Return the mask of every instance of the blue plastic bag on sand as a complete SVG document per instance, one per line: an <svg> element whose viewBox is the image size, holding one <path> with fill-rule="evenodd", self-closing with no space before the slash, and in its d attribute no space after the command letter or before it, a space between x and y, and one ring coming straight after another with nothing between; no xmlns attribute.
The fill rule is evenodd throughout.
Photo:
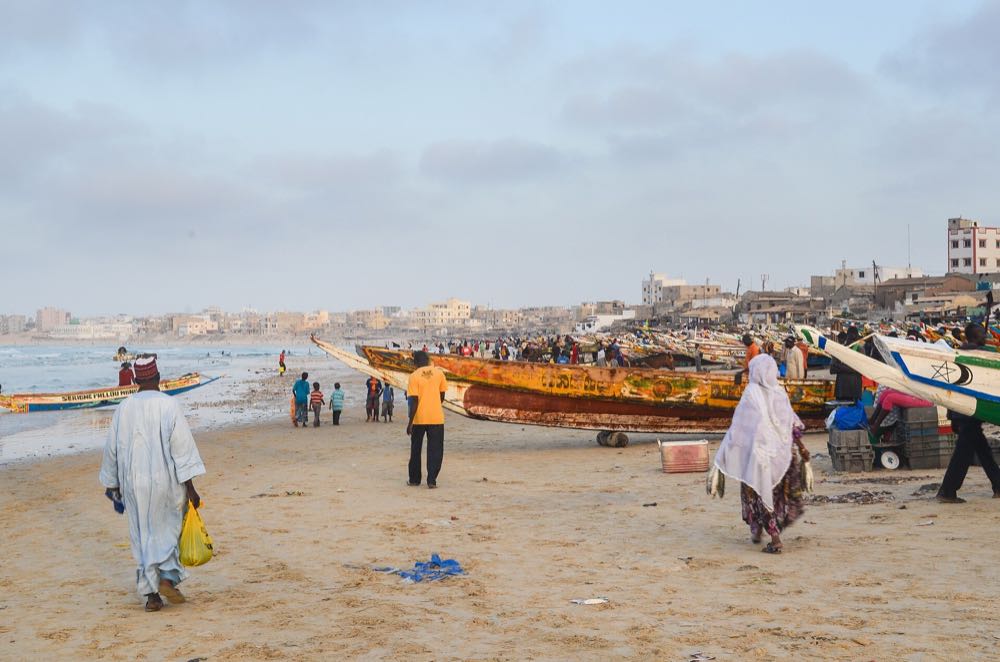
<svg viewBox="0 0 1000 662"><path fill-rule="evenodd" d="M865 429L867 426L867 418L864 407L859 401L854 404L855 405L838 407L835 413L832 428L839 430L854 430Z"/></svg>
<svg viewBox="0 0 1000 662"><path fill-rule="evenodd" d="M434 553L429 562L416 562L412 570L399 570L398 573L405 582L412 583L424 581L436 581L452 575L458 575L465 574L458 561L452 559L442 560L439 555Z"/></svg>

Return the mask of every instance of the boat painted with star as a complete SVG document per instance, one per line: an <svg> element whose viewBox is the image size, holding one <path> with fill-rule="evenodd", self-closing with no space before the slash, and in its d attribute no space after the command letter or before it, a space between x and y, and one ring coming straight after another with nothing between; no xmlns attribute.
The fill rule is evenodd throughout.
<svg viewBox="0 0 1000 662"><path fill-rule="evenodd" d="M24 393L5 395L0 395L0 407L5 408L14 413L26 413L93 408L116 405L139 390L139 386L134 384L129 386L120 386L60 393ZM206 378L199 373L187 373L177 378L160 381L160 391L170 395L177 395L214 382L221 377Z"/></svg>
<svg viewBox="0 0 1000 662"><path fill-rule="evenodd" d="M450 410L471 418L511 423L604 431L680 433L717 433L727 430L744 386L735 384L733 374L684 372L644 368L604 367L485 359L447 354L429 354L431 363L444 371L449 382L444 405ZM314 337L313 342L324 351L358 371L383 379L397 388L405 389L410 374L415 370L411 352L373 347L360 347L357 355ZM811 430L823 428L826 402L833 399L833 382L826 380L790 380L783 383L799 416Z"/></svg>
<svg viewBox="0 0 1000 662"><path fill-rule="evenodd" d="M944 408L991 423L1000 424L1000 355L991 350L957 350L940 342L933 344L879 335L874 337L875 345L886 362L882 362L850 349L826 337L814 327L799 326L796 330L809 344L825 352L873 381L929 401Z"/></svg>

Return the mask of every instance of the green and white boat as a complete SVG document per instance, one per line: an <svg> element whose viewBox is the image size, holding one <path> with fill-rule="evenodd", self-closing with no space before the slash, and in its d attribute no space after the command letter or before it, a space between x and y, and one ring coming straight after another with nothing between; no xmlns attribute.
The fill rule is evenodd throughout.
<svg viewBox="0 0 1000 662"><path fill-rule="evenodd" d="M806 326L795 326L796 331L808 344L821 350L875 382L924 399L955 412L971 416L990 423L1000 424L1000 354L993 351L958 350L941 343L931 344L879 335L873 338L886 363L875 360L825 337L817 329Z"/></svg>

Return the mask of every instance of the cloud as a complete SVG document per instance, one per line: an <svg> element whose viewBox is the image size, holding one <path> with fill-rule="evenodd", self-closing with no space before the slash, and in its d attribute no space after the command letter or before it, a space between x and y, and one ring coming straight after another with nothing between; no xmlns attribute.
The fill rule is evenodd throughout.
<svg viewBox="0 0 1000 662"><path fill-rule="evenodd" d="M446 141L433 144L425 149L420 162L421 171L430 176L443 179L483 183L499 183L524 180L553 173L566 164L566 157L557 149L545 144L509 138L488 142L458 141Z"/></svg>
<svg viewBox="0 0 1000 662"><path fill-rule="evenodd" d="M0 195L72 167L75 159L85 154L88 158L107 157L117 152L125 142L141 141L148 135L141 123L132 120L112 106L94 103L78 103L68 110L62 110L36 102L26 95L9 90L0 94L0 144L5 146L0 152Z"/></svg>
<svg viewBox="0 0 1000 662"><path fill-rule="evenodd" d="M564 105L561 115L566 122L583 126L645 129L694 122L700 124L707 121L728 122L766 112L791 116L816 113L827 115L834 109L853 104L868 94L868 87L862 77L837 60L809 51L790 51L768 56L731 55L717 60L706 60L673 52L650 54L627 53L614 70L599 69L595 78L585 83L592 90L571 96ZM576 77L583 82L582 67L570 65Z"/></svg>
<svg viewBox="0 0 1000 662"><path fill-rule="evenodd" d="M898 80L928 90L936 95L946 91L986 92L993 96L1000 92L1000 80L996 75L1000 62L1000 1L994 0L983 3L972 15L963 19L932 26L914 36L906 45L883 57L880 64L881 71Z"/></svg>

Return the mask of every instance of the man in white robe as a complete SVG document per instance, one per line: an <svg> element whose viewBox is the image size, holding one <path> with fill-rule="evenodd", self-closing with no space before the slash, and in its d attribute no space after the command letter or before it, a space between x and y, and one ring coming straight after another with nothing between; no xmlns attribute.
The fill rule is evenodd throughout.
<svg viewBox="0 0 1000 662"><path fill-rule="evenodd" d="M188 500L198 507L201 501L191 479L206 472L189 427L177 401L159 390L160 377L154 358L140 358L134 364L139 391L120 404L113 417L100 472L100 482L124 503L129 526L132 553L137 563L137 589L139 594L147 598L146 611L159 611L163 604L160 592L172 603L184 602L185 598L176 587L188 574L179 561L178 541Z"/></svg>
<svg viewBox="0 0 1000 662"><path fill-rule="evenodd" d="M799 380L805 378L806 371L805 361L801 351L797 346L794 338L790 337L784 341L786 370L785 379Z"/></svg>

